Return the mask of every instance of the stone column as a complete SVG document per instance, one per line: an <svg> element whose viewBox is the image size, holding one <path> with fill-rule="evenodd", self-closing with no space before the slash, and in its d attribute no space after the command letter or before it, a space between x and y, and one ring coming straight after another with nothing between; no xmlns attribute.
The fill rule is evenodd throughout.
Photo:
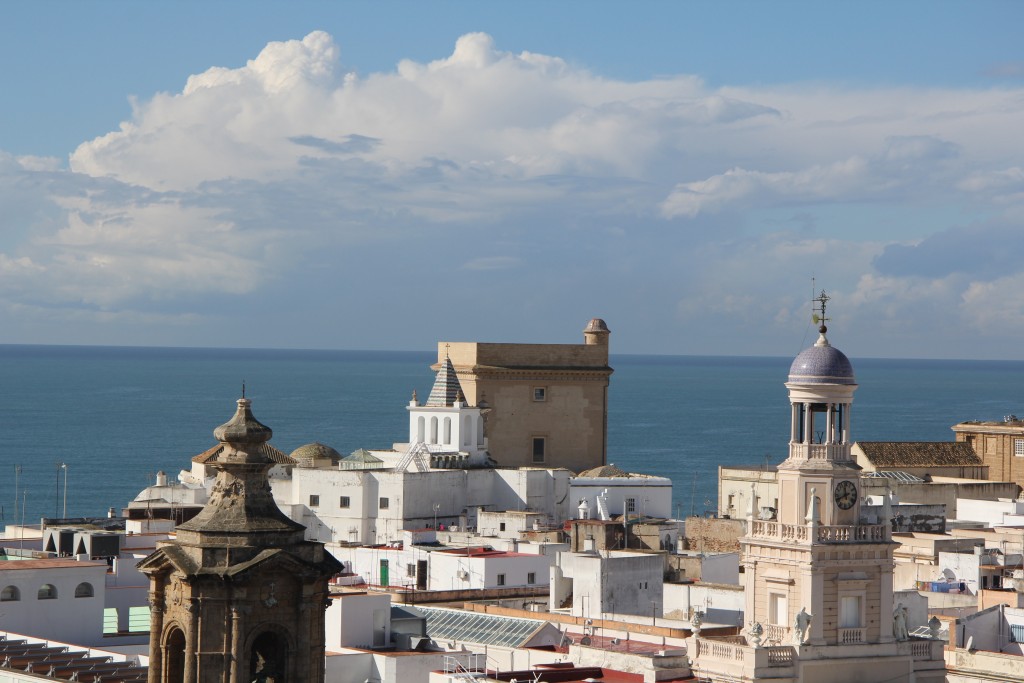
<svg viewBox="0 0 1024 683"><path fill-rule="evenodd" d="M148 676L148 683L160 683L163 666L163 637L164 597L160 586L150 592L151 619Z"/></svg>
<svg viewBox="0 0 1024 683"><path fill-rule="evenodd" d="M240 608L236 605L231 606L231 644L229 656L230 662L230 683L239 683L239 659L242 655L241 650L241 633L240 620L241 622Z"/></svg>
<svg viewBox="0 0 1024 683"><path fill-rule="evenodd" d="M189 615L189 622L186 637L184 657L184 683L196 683L197 679L197 655L198 611L198 605L192 598L187 608Z"/></svg>
<svg viewBox="0 0 1024 683"><path fill-rule="evenodd" d="M813 443L813 413L810 403L803 403L804 419L804 432L802 436L802 443L807 444Z"/></svg>
<svg viewBox="0 0 1024 683"><path fill-rule="evenodd" d="M825 443L829 445L835 443L834 433L835 421L835 404L830 403L827 407L826 420L826 432Z"/></svg>

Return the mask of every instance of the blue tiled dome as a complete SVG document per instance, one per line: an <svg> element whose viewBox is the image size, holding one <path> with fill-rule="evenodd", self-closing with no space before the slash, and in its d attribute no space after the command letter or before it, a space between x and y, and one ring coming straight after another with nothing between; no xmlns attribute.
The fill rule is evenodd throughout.
<svg viewBox="0 0 1024 683"><path fill-rule="evenodd" d="M792 363L789 374L789 381L807 384L856 384L852 365L846 355L839 350L831 346L822 334L817 343L813 346L801 352Z"/></svg>

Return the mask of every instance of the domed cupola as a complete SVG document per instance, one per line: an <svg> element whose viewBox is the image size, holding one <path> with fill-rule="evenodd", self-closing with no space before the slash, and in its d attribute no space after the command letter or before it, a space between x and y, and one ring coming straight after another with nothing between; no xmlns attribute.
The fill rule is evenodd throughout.
<svg viewBox="0 0 1024 683"><path fill-rule="evenodd" d="M794 360L790 368L788 381L793 383L810 384L841 384L856 385L852 364L844 353L830 344L826 336L827 329L823 321L819 328L819 337L815 344L801 352Z"/></svg>
<svg viewBox="0 0 1024 683"><path fill-rule="evenodd" d="M809 493L814 487L820 492L830 491L836 481L850 482L856 487L856 470L860 469L852 455L851 423L853 395L857 387L852 365L846 355L831 345L826 335L826 307L829 297L822 291L816 299L815 321L819 323L819 337L813 346L801 352L792 363L786 384L791 408L791 422L788 459L779 465L780 483L796 505L782 505L780 520L789 524L802 524L812 499L821 495ZM856 508L832 509L836 506L822 506L822 520L826 524L834 524L842 517L842 523L856 523ZM785 497L780 491L780 501Z"/></svg>
<svg viewBox="0 0 1024 683"><path fill-rule="evenodd" d="M852 365L845 354L831 345L826 336L826 304L829 298L824 291L815 300L816 305L815 320L820 323L818 340L813 346L802 351L792 363L786 384L792 408L792 418L789 460L807 464L827 465L831 463L851 461L850 417L854 390L857 386Z"/></svg>

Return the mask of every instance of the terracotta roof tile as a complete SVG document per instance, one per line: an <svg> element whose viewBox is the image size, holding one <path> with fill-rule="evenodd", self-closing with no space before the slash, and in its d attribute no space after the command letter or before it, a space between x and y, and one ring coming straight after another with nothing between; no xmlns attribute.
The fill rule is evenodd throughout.
<svg viewBox="0 0 1024 683"><path fill-rule="evenodd" d="M264 443L259 445L256 449L262 452L277 464L288 465L293 466L297 464L296 460L268 443ZM214 461L226 445L222 443L219 443L200 454L192 458L193 462L205 464Z"/></svg>
<svg viewBox="0 0 1024 683"><path fill-rule="evenodd" d="M960 466L980 466L984 464L970 445L965 442L857 442L857 444L874 467L937 467Z"/></svg>

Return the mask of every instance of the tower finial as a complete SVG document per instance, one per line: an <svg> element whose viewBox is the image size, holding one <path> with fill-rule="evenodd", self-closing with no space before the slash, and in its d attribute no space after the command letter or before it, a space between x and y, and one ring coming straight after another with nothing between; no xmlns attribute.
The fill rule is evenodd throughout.
<svg viewBox="0 0 1024 683"><path fill-rule="evenodd" d="M446 358L449 358L449 352L450 344L446 343L445 346Z"/></svg>
<svg viewBox="0 0 1024 683"><path fill-rule="evenodd" d="M830 298L823 289L818 297L811 300L818 305L818 311L813 314L814 322L819 323L819 333L824 334L827 330L826 322L831 319L826 316L826 305Z"/></svg>
<svg viewBox="0 0 1024 683"><path fill-rule="evenodd" d="M242 385L241 397L244 398L246 397L246 384L244 379L243 378Z"/></svg>

